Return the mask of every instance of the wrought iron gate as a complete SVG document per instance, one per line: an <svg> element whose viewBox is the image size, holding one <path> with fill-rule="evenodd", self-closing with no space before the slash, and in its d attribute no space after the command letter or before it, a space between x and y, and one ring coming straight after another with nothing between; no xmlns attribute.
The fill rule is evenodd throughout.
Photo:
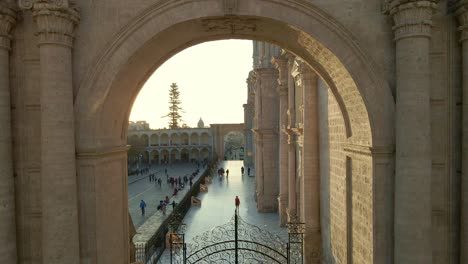
<svg viewBox="0 0 468 264"><path fill-rule="evenodd" d="M279 237L246 222L241 219L235 211L234 217L227 224L216 227L194 238L192 243L188 244L185 241L185 224L180 223L172 223L170 226L170 256L171 264L193 264L198 263L203 264L214 263L218 264L245 263L254 264L267 263L290 264L303 264L303 247L304 223L289 223L288 227L289 241L285 244Z"/></svg>

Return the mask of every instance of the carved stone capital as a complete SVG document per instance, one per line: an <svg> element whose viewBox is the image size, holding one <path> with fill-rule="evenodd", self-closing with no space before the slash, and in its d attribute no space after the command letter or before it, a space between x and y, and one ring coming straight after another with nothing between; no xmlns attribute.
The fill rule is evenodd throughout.
<svg viewBox="0 0 468 264"><path fill-rule="evenodd" d="M0 4L0 48L9 50L11 47L11 40L12 38L10 34L11 30L14 26L16 22L16 12L12 8L5 5Z"/></svg>
<svg viewBox="0 0 468 264"><path fill-rule="evenodd" d="M28 10L33 8L33 6L37 3L45 3L52 4L58 7L64 8L68 8L69 6L69 1L67 0L18 0L18 6L22 9Z"/></svg>
<svg viewBox="0 0 468 264"><path fill-rule="evenodd" d="M460 25L458 29L461 32L460 37L460 42L462 42L466 40L468 40L468 0L462 0L461 2L460 0L456 7L455 14L456 15Z"/></svg>
<svg viewBox="0 0 468 264"><path fill-rule="evenodd" d="M288 62L287 58L284 56L276 56L271 58L271 63L274 65L278 71L278 82L277 91L280 96L287 96L288 94L288 75L289 73L287 64Z"/></svg>
<svg viewBox="0 0 468 264"><path fill-rule="evenodd" d="M78 11L76 9L54 4L41 2L36 2L33 7L33 16L38 28L37 34L39 38L39 45L49 44L62 45L72 48L73 43L74 33L75 29L78 24L80 19Z"/></svg>
<svg viewBox="0 0 468 264"><path fill-rule="evenodd" d="M437 7L436 1L432 0L393 0L390 4L390 14L393 18L395 24L393 28L395 36L395 41L405 38L412 37L422 37L431 38L432 16Z"/></svg>

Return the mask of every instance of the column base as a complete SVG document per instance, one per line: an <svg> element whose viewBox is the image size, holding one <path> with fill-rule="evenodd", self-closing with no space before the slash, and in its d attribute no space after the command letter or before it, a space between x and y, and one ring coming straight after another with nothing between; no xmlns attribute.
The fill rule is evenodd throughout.
<svg viewBox="0 0 468 264"><path fill-rule="evenodd" d="M280 196L276 199L278 199L278 210L279 214L280 226L286 226L288 219L287 211L288 199L287 197L283 198Z"/></svg>
<svg viewBox="0 0 468 264"><path fill-rule="evenodd" d="M277 212L278 208L278 201L276 196L272 195L265 195L257 194L257 211L260 212Z"/></svg>
<svg viewBox="0 0 468 264"><path fill-rule="evenodd" d="M320 230L310 231L308 232L306 226L306 232L304 238L304 257L305 263L316 264L321 264L322 262L322 257L321 259L322 254L321 245L321 234Z"/></svg>

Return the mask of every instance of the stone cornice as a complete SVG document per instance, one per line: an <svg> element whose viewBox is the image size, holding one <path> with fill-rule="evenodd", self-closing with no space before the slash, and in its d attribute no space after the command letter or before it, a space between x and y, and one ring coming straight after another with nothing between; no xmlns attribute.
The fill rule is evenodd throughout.
<svg viewBox="0 0 468 264"><path fill-rule="evenodd" d="M412 37L424 37L429 38L431 37L432 19L432 14L436 11L437 5L435 0L394 0L390 2L390 14L393 18L395 24L392 29L394 30L395 37L395 41L405 38Z"/></svg>
<svg viewBox="0 0 468 264"><path fill-rule="evenodd" d="M11 40L12 38L10 34L11 30L14 26L16 23L16 11L6 5L4 5L0 4L0 48L9 50L11 47Z"/></svg>
<svg viewBox="0 0 468 264"><path fill-rule="evenodd" d="M49 44L62 45L72 48L73 43L74 31L80 20L79 14L76 9L48 3L38 2L33 5L33 15L38 27L39 45Z"/></svg>
<svg viewBox="0 0 468 264"><path fill-rule="evenodd" d="M460 37L460 41L462 42L466 40L468 40L468 0L461 0L455 7L455 15L456 15L460 25L458 29L461 32Z"/></svg>

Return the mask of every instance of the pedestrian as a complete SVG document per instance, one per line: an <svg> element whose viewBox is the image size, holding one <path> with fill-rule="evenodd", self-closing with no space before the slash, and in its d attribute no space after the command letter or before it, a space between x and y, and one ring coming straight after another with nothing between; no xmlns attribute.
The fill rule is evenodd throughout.
<svg viewBox="0 0 468 264"><path fill-rule="evenodd" d="M241 175L244 175L244 167L242 165L241 170Z"/></svg>
<svg viewBox="0 0 468 264"><path fill-rule="evenodd" d="M239 200L238 196L236 196L235 201L235 205L237 213L239 213L240 198Z"/></svg>
<svg viewBox="0 0 468 264"><path fill-rule="evenodd" d="M193 183L192 179L190 179L190 189L192 187Z"/></svg>
<svg viewBox="0 0 468 264"><path fill-rule="evenodd" d="M227 169L226 172L226 177L230 176L229 175L229 169Z"/></svg>
<svg viewBox="0 0 468 264"><path fill-rule="evenodd" d="M140 204L141 212L142 212L142 216L145 216L145 212L146 202L145 204L144 200L141 200Z"/></svg>
<svg viewBox="0 0 468 264"><path fill-rule="evenodd" d="M248 167L247 172L248 176L250 176L250 167Z"/></svg>
<svg viewBox="0 0 468 264"><path fill-rule="evenodd" d="M160 178L158 178L158 182L160 189L161 187L162 182Z"/></svg>

